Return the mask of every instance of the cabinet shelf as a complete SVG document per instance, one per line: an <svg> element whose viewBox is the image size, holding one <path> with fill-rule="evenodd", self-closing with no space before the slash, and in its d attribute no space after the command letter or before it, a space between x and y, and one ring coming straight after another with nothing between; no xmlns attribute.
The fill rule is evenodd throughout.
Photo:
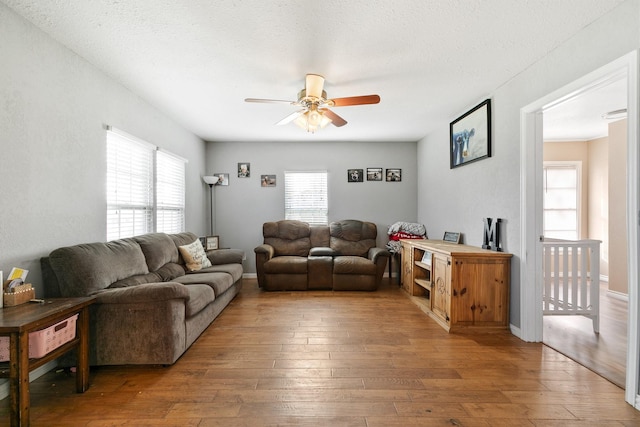
<svg viewBox="0 0 640 427"><path fill-rule="evenodd" d="M417 266L428 271L431 271L432 267L431 265L423 263L424 262L419 261L415 261L416 266Z"/></svg>
<svg viewBox="0 0 640 427"><path fill-rule="evenodd" d="M423 279L415 279L415 283L421 287L427 290L431 290L431 286L432 286L431 282Z"/></svg>

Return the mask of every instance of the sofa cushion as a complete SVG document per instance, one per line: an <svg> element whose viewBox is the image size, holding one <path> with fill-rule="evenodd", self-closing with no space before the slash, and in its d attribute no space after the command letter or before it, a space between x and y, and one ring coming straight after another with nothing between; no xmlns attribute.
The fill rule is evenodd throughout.
<svg viewBox="0 0 640 427"><path fill-rule="evenodd" d="M171 281L175 278L186 274L186 266L173 262L169 262L163 266L158 269L155 273L159 275L162 281Z"/></svg>
<svg viewBox="0 0 640 427"><path fill-rule="evenodd" d="M166 233L152 233L134 237L134 240L140 245L141 249L145 256L149 271L154 272L156 271L166 264L178 259L178 250L173 240Z"/></svg>
<svg viewBox="0 0 640 427"><path fill-rule="evenodd" d="M264 268L265 273L270 274L307 274L307 257L295 256L281 256L279 257L275 257L265 263Z"/></svg>
<svg viewBox="0 0 640 427"><path fill-rule="evenodd" d="M191 285L185 286L189 294L189 298L186 303L185 312L186 318L189 318L198 313L208 305L215 300L215 294L213 288L204 284L195 284Z"/></svg>
<svg viewBox="0 0 640 427"><path fill-rule="evenodd" d="M211 262L208 258L200 240L198 239L186 245L178 246L179 251L182 256L189 271L197 271L211 266Z"/></svg>
<svg viewBox="0 0 640 427"><path fill-rule="evenodd" d="M219 296L230 288L235 283L231 275L223 272L210 272L208 273L198 272L196 273L188 274L174 279L174 281L187 285L200 284L207 285L213 289L216 296Z"/></svg>
<svg viewBox="0 0 640 427"><path fill-rule="evenodd" d="M370 222L364 222L356 220L343 220L345 221L334 222L330 224L330 247L341 255L349 255L367 257L369 249L376 246L377 229L376 225Z"/></svg>
<svg viewBox="0 0 640 427"><path fill-rule="evenodd" d="M87 296L106 288L115 282L132 276L143 275L149 273L144 255L138 243L132 239L121 239L109 242L84 244L56 249L49 255L49 260L59 282L61 295L65 297Z"/></svg>
<svg viewBox="0 0 640 427"><path fill-rule="evenodd" d="M287 220L274 222L267 222L263 224L263 231L264 243L272 246L275 252L275 256L307 256L311 247L310 234L310 225L301 221Z"/></svg>
<svg viewBox="0 0 640 427"><path fill-rule="evenodd" d="M205 273L212 272L223 272L229 274L232 278L234 282L235 282L242 278L243 273L243 269L242 264L223 264L221 265L214 265L210 267L203 269L199 272L194 273L190 272L189 274Z"/></svg>
<svg viewBox="0 0 640 427"><path fill-rule="evenodd" d="M369 260L369 259L357 256L340 256L333 259L333 274L346 274L369 275L376 275L376 264Z"/></svg>

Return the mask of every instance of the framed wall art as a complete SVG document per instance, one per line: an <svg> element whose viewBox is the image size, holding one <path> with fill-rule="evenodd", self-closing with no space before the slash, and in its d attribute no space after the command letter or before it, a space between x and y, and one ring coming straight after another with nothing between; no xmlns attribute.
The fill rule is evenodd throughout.
<svg viewBox="0 0 640 427"><path fill-rule="evenodd" d="M214 173L213 175L219 178L216 184L214 185L227 186L229 185L229 174L227 173Z"/></svg>
<svg viewBox="0 0 640 427"><path fill-rule="evenodd" d="M402 170L400 169L386 169L386 181L389 182L400 182L402 177Z"/></svg>
<svg viewBox="0 0 640 427"><path fill-rule="evenodd" d="M348 169L348 182L363 182L363 177L364 173L363 169Z"/></svg>
<svg viewBox="0 0 640 427"><path fill-rule="evenodd" d="M383 172L383 168L367 168L367 181L382 181Z"/></svg>
<svg viewBox="0 0 640 427"><path fill-rule="evenodd" d="M238 177L245 178L251 177L250 176L250 163L242 162L244 163L238 163Z"/></svg>
<svg viewBox="0 0 640 427"><path fill-rule="evenodd" d="M272 175L261 175L261 186L264 187L275 187L276 185L276 175L274 174Z"/></svg>
<svg viewBox="0 0 640 427"><path fill-rule="evenodd" d="M450 123L450 168L452 169L485 158L491 157L491 100L487 99L454 121Z"/></svg>

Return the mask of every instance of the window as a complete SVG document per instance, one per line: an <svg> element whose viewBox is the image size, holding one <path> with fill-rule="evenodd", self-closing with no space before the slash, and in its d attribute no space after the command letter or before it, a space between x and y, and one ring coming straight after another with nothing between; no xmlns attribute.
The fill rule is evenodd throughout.
<svg viewBox="0 0 640 427"><path fill-rule="evenodd" d="M580 238L579 228L580 222L580 202L581 162L544 162L543 179L544 235L546 237L570 240L576 240Z"/></svg>
<svg viewBox="0 0 640 427"><path fill-rule="evenodd" d="M316 172L285 172L285 219L297 220L309 223L311 225L328 225L327 171L318 171Z"/></svg>
<svg viewBox="0 0 640 427"><path fill-rule="evenodd" d="M155 231L172 233L183 231L184 227L185 194L185 161L169 153L157 150L155 146L118 130L111 129L107 130L107 240L111 240L143 234Z"/></svg>

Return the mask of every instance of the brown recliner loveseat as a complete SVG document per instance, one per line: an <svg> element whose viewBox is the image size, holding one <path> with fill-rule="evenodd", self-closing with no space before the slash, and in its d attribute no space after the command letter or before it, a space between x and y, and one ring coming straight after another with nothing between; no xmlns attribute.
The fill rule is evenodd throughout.
<svg viewBox="0 0 640 427"><path fill-rule="evenodd" d="M263 228L264 243L255 249L257 274L259 286L267 291L312 290L373 291L379 288L390 254L386 249L376 247L377 227L374 223L355 220L346 220L333 222L328 226L311 226L305 222L290 220L264 223Z"/></svg>

